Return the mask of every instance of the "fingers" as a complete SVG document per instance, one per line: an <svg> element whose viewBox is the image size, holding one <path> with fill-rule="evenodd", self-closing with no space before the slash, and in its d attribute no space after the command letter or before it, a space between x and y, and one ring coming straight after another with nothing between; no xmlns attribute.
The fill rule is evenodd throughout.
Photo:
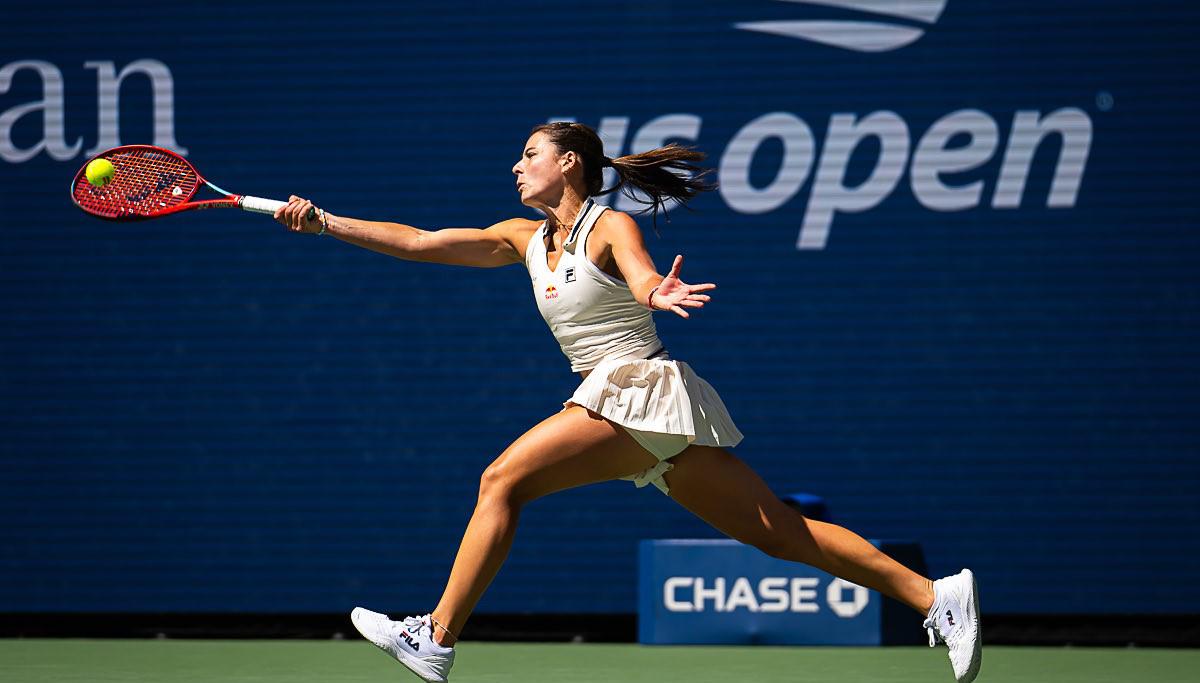
<svg viewBox="0 0 1200 683"><path fill-rule="evenodd" d="M705 283L703 284L693 285L689 285L689 291L692 292L708 291L716 288L717 286L712 283Z"/></svg>
<svg viewBox="0 0 1200 683"><path fill-rule="evenodd" d="M310 211L315 215L316 211L312 202L292 194L287 204L275 211L274 219L293 232L306 233L314 233L320 230L320 224L318 220L309 220Z"/></svg>
<svg viewBox="0 0 1200 683"><path fill-rule="evenodd" d="M294 195L290 195L288 203L276 210L274 214L274 219L290 229L293 229L296 223L296 219L299 215L299 210L306 200Z"/></svg>
<svg viewBox="0 0 1200 683"><path fill-rule="evenodd" d="M673 264L669 273L667 277L673 277L678 278L680 270L682 265L683 259L683 255L679 254L674 258Z"/></svg>
<svg viewBox="0 0 1200 683"><path fill-rule="evenodd" d="M305 228L307 223L306 217L310 209L314 205L309 201L296 198L296 201L290 202L289 205L291 213L290 218L289 229L295 232L306 232Z"/></svg>
<svg viewBox="0 0 1200 683"><path fill-rule="evenodd" d="M696 309L703 308L706 302L711 301L711 297L705 294L687 293L678 290L667 296L668 307L664 310L669 310L684 318L689 318L690 314L684 309ZM714 285L707 285L708 290L716 287Z"/></svg>
<svg viewBox="0 0 1200 683"><path fill-rule="evenodd" d="M285 218L284 220L285 211L292 202L299 198L292 194L289 198L289 203L285 204L276 210L273 215L274 219L286 225Z"/></svg>

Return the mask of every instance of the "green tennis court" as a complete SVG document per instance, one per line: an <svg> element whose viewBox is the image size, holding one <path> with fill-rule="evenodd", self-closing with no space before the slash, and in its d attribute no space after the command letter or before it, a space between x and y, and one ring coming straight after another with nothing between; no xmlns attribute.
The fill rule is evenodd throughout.
<svg viewBox="0 0 1200 683"><path fill-rule="evenodd" d="M650 647L634 645L462 643L451 678L455 683L562 683L679 681L689 683L737 681L919 683L952 681L944 651L921 648ZM0 682L27 683L356 683L419 680L370 645L360 641L0 640ZM1200 668L1200 650L990 647L986 650L981 682L1053 683L1111 681L1193 681Z"/></svg>

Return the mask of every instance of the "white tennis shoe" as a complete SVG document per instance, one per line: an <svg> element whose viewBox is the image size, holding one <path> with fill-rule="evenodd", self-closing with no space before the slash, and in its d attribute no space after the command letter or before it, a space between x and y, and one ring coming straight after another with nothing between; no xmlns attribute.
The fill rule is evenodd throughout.
<svg viewBox="0 0 1200 683"><path fill-rule="evenodd" d="M433 639L431 616L409 617L400 622L394 621L384 615L357 606L351 613L351 619L354 626L366 639L397 660L422 679L430 683L446 683L455 655L454 649L437 644Z"/></svg>
<svg viewBox="0 0 1200 683"><path fill-rule="evenodd" d="M934 581L934 603L923 625L928 631L931 648L939 640L947 644L955 677L958 683L969 683L975 679L981 667L982 649L980 634L979 602L976 582L973 573L966 568L958 574Z"/></svg>

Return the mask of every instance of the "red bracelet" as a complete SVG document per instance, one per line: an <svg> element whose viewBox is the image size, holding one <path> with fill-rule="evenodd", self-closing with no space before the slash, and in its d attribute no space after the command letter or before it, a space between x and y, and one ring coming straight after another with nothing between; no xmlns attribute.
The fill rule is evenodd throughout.
<svg viewBox="0 0 1200 683"><path fill-rule="evenodd" d="M647 299L647 306L651 311L658 310L653 307L652 303L652 299L655 293L661 285L651 288L649 295Z"/></svg>

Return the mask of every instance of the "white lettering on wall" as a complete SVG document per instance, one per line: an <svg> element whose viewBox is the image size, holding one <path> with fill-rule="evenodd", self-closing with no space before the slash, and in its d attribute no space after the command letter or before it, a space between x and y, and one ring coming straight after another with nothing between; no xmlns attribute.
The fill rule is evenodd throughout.
<svg viewBox="0 0 1200 683"><path fill-rule="evenodd" d="M176 142L174 132L174 86L172 74L166 65L159 61L150 59L141 59L131 63L116 74L114 62L100 61L85 61L85 67L96 70L97 75L99 135L96 146L88 151L89 155L120 145L119 132L119 97L121 84L129 75L142 74L150 79L152 94L154 127L153 144L173 150L184 156L188 152Z"/></svg>
<svg viewBox="0 0 1200 683"><path fill-rule="evenodd" d="M662 587L663 606L670 612L732 612L741 609L751 612L778 613L784 612L803 613L818 613L821 607L817 601L820 579L816 577L766 577L759 580L756 588L747 577L735 577L730 585L724 577L714 577L709 584L701 577L674 576L666 579ZM851 618L860 614L869 602L870 594L866 588L835 578L826 589L826 603L833 612L844 618ZM843 594L847 589L854 592L848 601Z"/></svg>
<svg viewBox="0 0 1200 683"><path fill-rule="evenodd" d="M59 161L69 160L79 155L84 143L81 138L68 143L65 136L66 112L64 100L65 81L61 70L54 64L38 60L24 60L9 63L0 68L0 96L7 95L12 88L14 77L20 71L32 71L41 82L41 99L10 106L0 103L0 107L7 107L0 115L0 159L9 163L21 163L31 159L43 151L52 159ZM89 156L121 144L119 129L120 93L122 84L128 77L138 75L148 77L152 94L153 144L171 149L185 156L188 151L176 141L174 122L174 81L170 70L161 60L141 59L130 63L118 72L112 61L86 61L84 67L96 71L98 128L96 144L85 153ZM40 139L22 149L13 139L13 128L22 118L39 114L43 120Z"/></svg>
<svg viewBox="0 0 1200 683"><path fill-rule="evenodd" d="M63 76L56 66L48 62L36 60L27 60L9 63L0 69L0 96L10 91L14 75L20 70L33 70L39 75L42 85L42 96L39 100L12 107L0 114L0 158L9 163L20 163L28 160L45 150L51 158L60 161L69 159L78 154L82 145L82 139L68 145L65 139L65 124L64 85ZM12 138L12 130L17 121L25 116L42 111L42 136L40 141L24 149L17 148Z"/></svg>
<svg viewBox="0 0 1200 683"><path fill-rule="evenodd" d="M804 121L787 112L776 112L764 115L750 122L735 134L721 158L718 173L720 179L719 192L729 206L740 213L757 214L773 211L791 199L807 179L812 166L814 146L812 131ZM752 160L762 143L771 138L778 138L783 142L784 150L783 158L775 178L764 189L755 188L750 182L750 171Z"/></svg>
<svg viewBox="0 0 1200 683"><path fill-rule="evenodd" d="M720 196L733 212L751 215L781 211L801 192L815 164L816 173L802 211L796 247L801 250L824 250L837 214L868 212L892 195L907 170L912 194L921 207L938 212L959 211L982 207L986 182L983 178L953 186L944 176L978 169L993 159L999 146L1000 128L995 117L978 109L962 109L941 116L914 144L907 121L895 111L877 111L862 117L852 113L833 113L817 150L817 137L804 120L788 112L771 112L753 119L734 134L720 155L717 177ZM1069 208L1075 206L1092 144L1093 124L1085 111L1067 107L1043 116L1040 111L1016 111L990 206L994 209L1019 208L1037 151L1048 138L1058 135L1062 140L1046 202L1047 208ZM699 115L678 113L659 116L633 131L634 151L642 151L672 138L699 141L703 122ZM783 144L782 161L772 180L762 188L750 184L750 170L765 141L778 138ZM599 131L608 157L621 155L631 128L629 116L601 118ZM850 187L847 174L856 150L871 138L880 144L866 179ZM623 210L637 207L627 199L616 204ZM608 170L606 187L616 181ZM951 147L951 143L966 138L964 143Z"/></svg>

